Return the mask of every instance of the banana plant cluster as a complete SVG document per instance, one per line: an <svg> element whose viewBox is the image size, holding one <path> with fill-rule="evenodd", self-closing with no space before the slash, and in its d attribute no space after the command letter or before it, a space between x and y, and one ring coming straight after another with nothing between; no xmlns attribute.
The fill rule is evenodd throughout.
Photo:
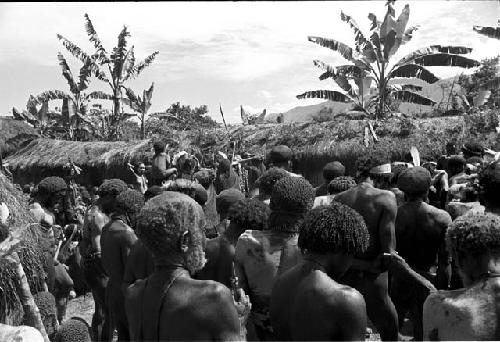
<svg viewBox="0 0 500 342"><path fill-rule="evenodd" d="M136 62L134 50L134 46L127 48L127 40L130 34L125 25L118 36L117 46L109 52L105 49L88 15L85 13L85 28L90 41L94 45L95 51L91 54L86 53L80 48L62 35L58 34L57 37L68 51L88 67L92 75L109 86L111 93L110 98L113 102L113 114L103 121L110 125L109 130L111 139L119 139L119 127L122 122L128 119L131 115L122 110L121 105L125 98L123 96L123 89L126 89L125 82L136 77L153 62L159 52L157 51L153 53L140 62Z"/></svg>
<svg viewBox="0 0 500 342"><path fill-rule="evenodd" d="M320 98L338 102L354 103L357 110L363 111L370 118L381 118L389 109L388 105L391 99L425 105L432 105L436 102L418 92L423 89L411 83L399 85L389 84L394 78L402 78L410 80L419 79L431 85L440 79L425 67L432 66L453 66L465 68L470 68L478 66L480 62L463 56L470 53L473 49L467 47L434 45L419 49L393 63L392 58L399 48L411 40L418 26L407 27L410 14L409 4L405 6L400 15L396 18L393 0L386 2L387 10L383 21L379 21L375 14L371 13L367 16L371 23L369 35L365 35L351 16L341 12L341 20L347 23L352 29L355 35L354 47L334 39L311 36L307 37L309 41L337 52L350 64L335 66L330 65L318 60L314 60L313 64L323 70L319 80L332 79L341 90L323 90L307 91L296 98Z"/></svg>
<svg viewBox="0 0 500 342"><path fill-rule="evenodd" d="M123 100L128 106L138 113L137 116L141 123L141 139L145 139L146 134L145 131L145 123L147 114L153 102L151 102L154 86L153 82L148 90L143 90L143 94L142 98L134 93L132 89L128 88L124 88L127 98Z"/></svg>

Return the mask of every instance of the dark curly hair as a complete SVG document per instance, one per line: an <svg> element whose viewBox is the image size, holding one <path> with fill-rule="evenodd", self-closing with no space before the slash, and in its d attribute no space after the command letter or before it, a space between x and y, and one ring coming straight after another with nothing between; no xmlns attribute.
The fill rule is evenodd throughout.
<svg viewBox="0 0 500 342"><path fill-rule="evenodd" d="M116 202L113 200L122 192L128 190L128 187L126 183L119 179L106 179L101 185L98 190L98 193L100 197L99 201L102 209L105 214L109 214L114 211Z"/></svg>
<svg viewBox="0 0 500 342"><path fill-rule="evenodd" d="M399 164L395 165L391 165L391 179L390 183L395 187L397 186L398 179L401 173L407 169L408 167L407 165L403 164Z"/></svg>
<svg viewBox="0 0 500 342"><path fill-rule="evenodd" d="M32 296L40 312L40 316L42 320L45 329L50 340L53 340L54 336L57 331L57 315L56 302L54 296L49 292L44 291L36 293ZM30 324L32 322L23 322L26 324Z"/></svg>
<svg viewBox="0 0 500 342"><path fill-rule="evenodd" d="M485 199L487 206L500 207L500 160L487 166L479 173L480 195L484 201Z"/></svg>
<svg viewBox="0 0 500 342"><path fill-rule="evenodd" d="M273 167L266 171L258 178L256 182L256 186L258 187L261 192L267 195L271 195L273 188L277 181L284 177L288 177L288 173L284 169Z"/></svg>
<svg viewBox="0 0 500 342"><path fill-rule="evenodd" d="M466 161L462 156L458 155L453 155L455 156L451 156L448 160L447 167L447 172L452 176L462 171L466 164Z"/></svg>
<svg viewBox="0 0 500 342"><path fill-rule="evenodd" d="M100 197L110 197L115 198L122 192L128 189L128 187L126 183L120 179L106 179L101 185L98 190L98 193Z"/></svg>
<svg viewBox="0 0 500 342"><path fill-rule="evenodd" d="M149 200L145 205L138 216L135 230L138 237L153 255L157 259L165 258L171 255L177 255L179 247L178 242L180 237L185 231L189 231L194 238L193 243L198 244L202 243L205 220L202 208L190 197L184 194L176 192L166 191L161 194Z"/></svg>
<svg viewBox="0 0 500 342"><path fill-rule="evenodd" d="M271 194L270 205L271 212L269 222L270 230L294 233L298 232L298 228L301 221L307 212L312 208L315 197L315 191L311 184L305 179L301 177L284 177L276 183Z"/></svg>
<svg viewBox="0 0 500 342"><path fill-rule="evenodd" d="M208 189L210 185L214 182L215 178L215 173L213 170L209 169L202 169L194 174L195 179L206 189Z"/></svg>
<svg viewBox="0 0 500 342"><path fill-rule="evenodd" d="M266 230L268 226L268 222L270 211L269 207L261 201L254 199L242 199L230 206L228 213L228 219L230 220L231 224L224 234L227 236L235 240L246 230Z"/></svg>
<svg viewBox="0 0 500 342"><path fill-rule="evenodd" d="M91 331L89 326L87 322L83 319L79 317L71 317L70 319L63 322L60 327L55 336L54 342L91 342Z"/></svg>
<svg viewBox="0 0 500 342"><path fill-rule="evenodd" d="M347 176L340 176L342 177L337 177L332 180L328 185L328 193L331 194L336 194L347 190L357 185L356 184L355 180L351 177Z"/></svg>
<svg viewBox="0 0 500 342"><path fill-rule="evenodd" d="M67 185L63 178L59 177L46 177L37 185L36 196L35 196L42 206L48 207L57 202L64 194L67 188Z"/></svg>
<svg viewBox="0 0 500 342"><path fill-rule="evenodd" d="M450 250L457 252L459 257L467 254L480 255L493 251L500 251L500 217L490 213L468 213L468 214L458 217L451 225L448 229L446 235L446 239Z"/></svg>
<svg viewBox="0 0 500 342"><path fill-rule="evenodd" d="M152 198L162 193L167 190L164 187L156 185L149 187L144 194L144 200L147 201Z"/></svg>
<svg viewBox="0 0 500 342"><path fill-rule="evenodd" d="M144 198L143 194L136 190L129 189L120 193L116 198L115 206L115 210L116 214L121 215L127 214L134 215L138 214L144 205Z"/></svg>
<svg viewBox="0 0 500 342"><path fill-rule="evenodd" d="M298 245L302 252L309 252L322 254L331 253L346 253L350 255L359 254L365 252L369 244L369 233L363 218L361 215L351 208L338 202L332 202L332 204L327 206L319 206L311 210L306 216L300 227L299 232Z"/></svg>
<svg viewBox="0 0 500 342"><path fill-rule="evenodd" d="M371 176L370 170L375 167L384 164L389 163L389 157L382 153L375 151L368 151L356 160L356 168L359 173L360 177L365 178Z"/></svg>
<svg viewBox="0 0 500 342"><path fill-rule="evenodd" d="M165 143L161 141L156 141L153 145L154 150L156 154L158 154L164 151L166 147Z"/></svg>

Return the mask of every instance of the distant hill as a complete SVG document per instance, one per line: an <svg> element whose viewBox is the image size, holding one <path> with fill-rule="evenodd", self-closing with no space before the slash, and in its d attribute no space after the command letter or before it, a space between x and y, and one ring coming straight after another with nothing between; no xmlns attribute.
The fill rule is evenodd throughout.
<svg viewBox="0 0 500 342"><path fill-rule="evenodd" d="M315 116L319 115L320 111L331 108L334 114L339 114L348 111L352 106L352 104L340 103L326 101L320 104L295 107L283 113L284 122L305 122L312 121ZM447 102L451 90L451 86L444 90L444 95L440 84L447 84L452 85L453 79L457 80L458 76L440 80L433 84L428 84L418 79L412 80L411 83L423 87L421 94L432 99L438 104L442 101ZM418 112L426 112L431 110L432 106L417 105L409 103L402 103L400 107L400 112L407 114L410 114ZM276 122L279 113L271 113L266 116L266 121L271 122ZM397 79L391 82L393 84L405 84L410 83L405 79ZM456 82L454 88L455 91L459 91L460 87Z"/></svg>

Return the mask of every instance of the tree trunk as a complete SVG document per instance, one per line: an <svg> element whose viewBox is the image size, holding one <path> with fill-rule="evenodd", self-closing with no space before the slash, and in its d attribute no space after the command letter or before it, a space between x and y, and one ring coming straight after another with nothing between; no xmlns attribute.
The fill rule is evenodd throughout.
<svg viewBox="0 0 500 342"><path fill-rule="evenodd" d="M144 140L146 135L145 128L145 114L142 114L141 121L141 139Z"/></svg>
<svg viewBox="0 0 500 342"><path fill-rule="evenodd" d="M26 321L30 323L30 325L40 331L43 337L46 342L50 342L43 324L38 307L36 305L30 290L26 275L20 262L18 255L14 251L10 256L6 257L12 262L15 267L17 281L16 282L17 292L23 307L24 313L26 317Z"/></svg>

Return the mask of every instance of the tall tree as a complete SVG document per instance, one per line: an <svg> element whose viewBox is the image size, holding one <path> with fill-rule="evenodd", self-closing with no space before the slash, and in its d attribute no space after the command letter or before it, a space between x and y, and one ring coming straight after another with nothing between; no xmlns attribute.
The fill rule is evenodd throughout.
<svg viewBox="0 0 500 342"><path fill-rule="evenodd" d="M455 66L465 68L471 68L480 65L477 61L462 56L469 53L473 50L467 47L434 45L414 51L395 63L391 63L391 57L397 52L400 47L410 41L418 27L407 27L410 12L409 5L405 6L398 18L395 17L394 0L390 0L386 3L387 9L383 22L379 21L372 12L367 16L371 23L369 38L363 33L351 16L341 12L341 20L347 23L353 30L355 34L355 41L354 48L334 39L310 36L308 40L321 46L326 47L338 53L351 64L336 66L332 66L315 59L314 64L324 70L319 80L332 78L342 91L323 90L309 91L297 96L299 98L321 98L339 102L351 102L355 104L358 110L362 110L371 117L380 118L388 108L389 100L393 98L405 102L427 105L435 104L433 100L418 93L421 88L410 83L401 85L391 85L390 81L395 78L419 79L427 83L435 83L439 79L424 66ZM372 83L376 88L373 92Z"/></svg>
<svg viewBox="0 0 500 342"><path fill-rule="evenodd" d="M141 123L141 139L145 139L146 134L145 129L145 122L148 110L150 109L152 103L151 100L153 92L154 86L153 82L148 90L143 90L143 96L142 98L134 93L132 89L128 88L125 88L126 94L128 99L125 101L134 111L138 113L137 116Z"/></svg>
<svg viewBox="0 0 500 342"><path fill-rule="evenodd" d="M93 43L96 50L93 54L87 54L83 50L61 35L59 33L57 36L67 50L84 63L89 63L93 75L108 85L112 91L113 103L113 114L110 121L111 128L110 139L119 139L119 127L120 123L128 118L121 109L122 96L122 92L125 82L138 76L147 67L154 61L159 52L157 51L153 53L140 62L136 63L134 51L134 46L127 50L127 39L131 35L125 25L118 36L117 46L113 48L111 52L106 51L88 15L85 13L85 28L91 43Z"/></svg>

